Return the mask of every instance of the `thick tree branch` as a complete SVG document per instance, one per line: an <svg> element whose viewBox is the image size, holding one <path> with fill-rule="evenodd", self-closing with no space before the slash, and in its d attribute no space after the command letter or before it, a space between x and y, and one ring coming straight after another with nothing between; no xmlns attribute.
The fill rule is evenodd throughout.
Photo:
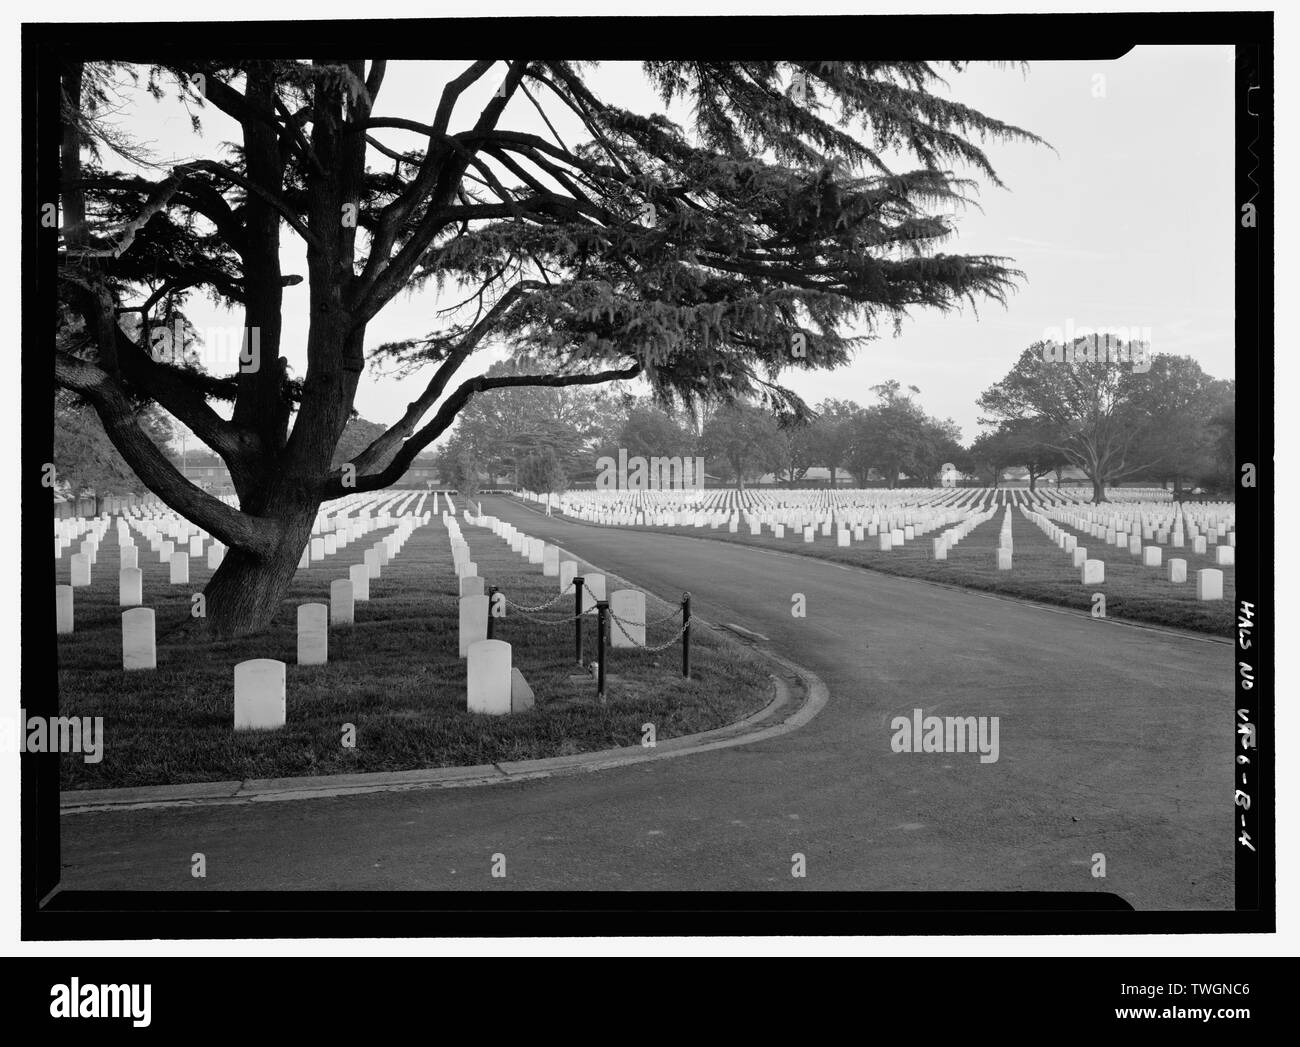
<svg viewBox="0 0 1300 1047"><path fill-rule="evenodd" d="M414 432L421 418L431 409L443 392L454 373L472 353L481 341L495 326L500 317L527 291L542 288L541 284L525 281L508 289L488 311L465 335L438 368L420 397L410 403L401 420L382 434L352 460L357 473L363 473L380 463L386 462L391 453Z"/></svg>
<svg viewBox="0 0 1300 1047"><path fill-rule="evenodd" d="M495 377L482 375L462 383L444 403L429 422L405 443L388 465L380 472L355 478L355 484L345 487L342 482L342 473L332 474L325 483L323 498L327 500L358 492L377 490L391 485L405 473L416 456L448 428L471 398L478 393L494 389L531 386L562 387L597 384L635 378L642 372L642 366L638 363L623 369L581 374L553 375L518 375Z"/></svg>
<svg viewBox="0 0 1300 1047"><path fill-rule="evenodd" d="M136 420L130 401L118 383L102 369L61 351L55 351L55 384L78 393L93 406L111 442L144 483L175 511L207 530L229 546L242 549L257 555L268 555L274 550L279 529L272 521L243 513L190 483L145 433Z"/></svg>

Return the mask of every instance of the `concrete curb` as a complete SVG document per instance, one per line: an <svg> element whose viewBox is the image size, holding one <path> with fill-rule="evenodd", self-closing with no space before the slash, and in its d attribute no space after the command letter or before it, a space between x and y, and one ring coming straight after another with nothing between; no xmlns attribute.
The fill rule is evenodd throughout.
<svg viewBox="0 0 1300 1047"><path fill-rule="evenodd" d="M802 680L805 691L804 701L789 715L774 724L771 718L792 703L792 689L785 679L774 675L775 697L759 711L738 722L706 732L669 739L651 748L634 746L554 758L462 767L310 777L214 782L161 786L68 791L61 795L61 815L119 811L322 799L373 793L500 784L595 771L685 756L774 738L802 727L821 711L829 695L820 678L772 652L755 650Z"/></svg>
<svg viewBox="0 0 1300 1047"><path fill-rule="evenodd" d="M828 689L816 674L764 647L744 644L783 672L772 674L775 696L762 708L744 719L709 731L665 740L652 748L633 746L561 757L470 766L403 771L68 791L60 793L61 815L169 808L200 807L333 798L371 793L492 785L597 771L696 754L771 739L796 730L812 720L828 702ZM801 683L805 697L793 711L775 723L772 719L793 702L792 682ZM569 556L629 585L626 579L564 549ZM718 632L718 627L695 616L692 621Z"/></svg>

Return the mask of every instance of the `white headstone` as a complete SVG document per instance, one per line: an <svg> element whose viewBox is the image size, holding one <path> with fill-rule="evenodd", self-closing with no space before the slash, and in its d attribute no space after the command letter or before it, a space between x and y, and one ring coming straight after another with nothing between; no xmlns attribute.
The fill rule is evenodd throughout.
<svg viewBox="0 0 1300 1047"><path fill-rule="evenodd" d="M262 730L283 728L286 722L286 667L283 661L263 658L248 660L237 664L234 669L234 730Z"/></svg>
<svg viewBox="0 0 1300 1047"><path fill-rule="evenodd" d="M322 603L299 604L297 615L297 664L302 665L315 665L328 664L328 639L329 607Z"/></svg>
<svg viewBox="0 0 1300 1047"><path fill-rule="evenodd" d="M142 570L138 568L125 568L119 571L119 606L126 607L134 607L142 604Z"/></svg>
<svg viewBox="0 0 1300 1047"><path fill-rule="evenodd" d="M550 544L546 544L544 549L543 558L543 576L556 577L559 573L559 551L558 547Z"/></svg>
<svg viewBox="0 0 1300 1047"><path fill-rule="evenodd" d="M189 584L189 555L188 551L181 550L173 553L170 562L169 580L171 584Z"/></svg>
<svg viewBox="0 0 1300 1047"><path fill-rule="evenodd" d="M189 555L195 557L202 556L203 552L203 539L199 536L195 536L190 539L188 550Z"/></svg>
<svg viewBox="0 0 1300 1047"><path fill-rule="evenodd" d="M1072 565L1077 568L1082 568L1087 559L1087 548L1076 545L1072 552Z"/></svg>
<svg viewBox="0 0 1300 1047"><path fill-rule="evenodd" d="M1207 568L1196 571L1196 595L1198 600L1221 600L1223 596L1223 572L1215 568Z"/></svg>
<svg viewBox="0 0 1300 1047"><path fill-rule="evenodd" d="M1207 541L1205 536L1201 535L1193 538L1193 553L1201 555L1206 554L1207 548Z"/></svg>
<svg viewBox="0 0 1300 1047"><path fill-rule="evenodd" d="M1001 571L1008 571L1012 569L1012 549L1001 548L997 550L997 568Z"/></svg>
<svg viewBox="0 0 1300 1047"><path fill-rule="evenodd" d="M881 530L878 535L878 547L879 551L888 551L892 549L892 536L891 532L885 530Z"/></svg>
<svg viewBox="0 0 1300 1047"><path fill-rule="evenodd" d="M559 566L559 579L560 591L566 591L569 587L577 573L577 563L572 560L563 560Z"/></svg>
<svg viewBox="0 0 1300 1047"><path fill-rule="evenodd" d="M635 590L624 589L615 591L610 595L610 611L614 618L610 621L609 632L612 648L630 648L645 644L645 593Z"/></svg>
<svg viewBox="0 0 1300 1047"><path fill-rule="evenodd" d="M459 594L461 597L472 596L483 596L485 591L484 579L476 575L463 575L460 580L460 590Z"/></svg>
<svg viewBox="0 0 1300 1047"><path fill-rule="evenodd" d="M1178 584L1185 583L1187 579L1187 563L1185 559L1177 558L1171 558L1167 563L1168 575L1168 579L1171 583Z"/></svg>
<svg viewBox="0 0 1300 1047"><path fill-rule="evenodd" d="M486 639L489 599L485 596L467 596L459 599L459 618L458 651L459 657L465 658L471 644Z"/></svg>
<svg viewBox="0 0 1300 1047"><path fill-rule="evenodd" d="M153 608L135 607L122 613L122 634L123 668L128 670L156 669L155 614Z"/></svg>
<svg viewBox="0 0 1300 1047"><path fill-rule="evenodd" d="M352 585L354 603L368 601L369 597L369 569L366 564L352 565L349 569L349 579Z"/></svg>
<svg viewBox="0 0 1300 1047"><path fill-rule="evenodd" d="M606 600L606 580L604 574L583 574L584 585L583 590L583 614L596 614L596 602Z"/></svg>
<svg viewBox="0 0 1300 1047"><path fill-rule="evenodd" d="M56 634L70 634L74 632L74 612L73 589L71 585L56 585Z"/></svg>
<svg viewBox="0 0 1300 1047"><path fill-rule="evenodd" d="M1104 583L1105 561L1094 559L1086 559L1083 564L1081 572L1081 580L1084 585Z"/></svg>
<svg viewBox="0 0 1300 1047"><path fill-rule="evenodd" d="M82 587L91 585L91 566L88 554L79 553L71 555L71 587Z"/></svg>
<svg viewBox="0 0 1300 1047"><path fill-rule="evenodd" d="M379 553L375 548L367 549L364 555L365 566L368 571L369 578L373 580L379 579L381 570Z"/></svg>
<svg viewBox="0 0 1300 1047"><path fill-rule="evenodd" d="M1230 545L1225 545L1221 544L1216 546L1215 553L1215 563L1222 566L1231 565L1235 565L1235 548Z"/></svg>
<svg viewBox="0 0 1300 1047"><path fill-rule="evenodd" d="M499 640L480 639L469 644L465 655L467 659L467 707L469 712L496 715L511 713L511 647L509 643ZM486 605L486 597L468 598L482 600Z"/></svg>
<svg viewBox="0 0 1300 1047"><path fill-rule="evenodd" d="M1142 551L1142 560L1143 566L1157 567L1161 566L1162 556L1162 548L1158 545L1153 545L1149 546L1145 546Z"/></svg>
<svg viewBox="0 0 1300 1047"><path fill-rule="evenodd" d="M946 539L942 537L932 538L932 552L934 560L947 560L948 547Z"/></svg>
<svg viewBox="0 0 1300 1047"><path fill-rule="evenodd" d="M338 579L331 582L330 593L330 625L348 625L354 623L354 605L353 584L350 579Z"/></svg>
<svg viewBox="0 0 1300 1047"><path fill-rule="evenodd" d="M120 551L120 568L134 568L138 567L138 548L134 544L123 546Z"/></svg>

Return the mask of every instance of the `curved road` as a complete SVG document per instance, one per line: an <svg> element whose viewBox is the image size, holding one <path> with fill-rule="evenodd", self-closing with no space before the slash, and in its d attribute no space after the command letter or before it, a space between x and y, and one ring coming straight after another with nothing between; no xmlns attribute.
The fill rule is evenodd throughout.
<svg viewBox="0 0 1300 1047"><path fill-rule="evenodd" d="M486 787L385 793L297 802L83 814L63 818L64 887L89 889L988 890L1111 891L1140 909L1229 909L1232 905L1232 647L1169 633L1138 629L1045 608L718 542L587 526L541 517L511 500L488 497L483 509L664 596L690 588L695 612L711 622L736 622L771 639L773 647L819 674L831 691L827 707L805 727L769 741L590 774ZM918 708L926 715L999 717L999 757L986 764L974 753L895 753L890 720ZM188 857L197 850L207 855L207 880L191 879ZM490 877L492 855L507 855L507 879ZM793 593L805 594L807 618L791 616ZM794 853L806 856L806 878L790 875ZM1106 878L1091 875L1096 853L1105 854Z"/></svg>

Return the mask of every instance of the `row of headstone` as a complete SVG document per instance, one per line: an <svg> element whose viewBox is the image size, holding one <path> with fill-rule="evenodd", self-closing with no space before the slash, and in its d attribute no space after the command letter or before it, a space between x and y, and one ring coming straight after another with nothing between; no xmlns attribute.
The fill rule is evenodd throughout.
<svg viewBox="0 0 1300 1047"><path fill-rule="evenodd" d="M1143 566L1158 569L1164 564L1166 579L1172 584L1184 584L1187 580L1187 560L1173 557L1165 564L1161 544L1143 545L1143 538L1157 537L1156 532L1132 533L1106 528L1100 523L1088 523L1079 515L1051 512L1047 514L1025 512L1027 516L1062 548L1073 551L1075 567L1082 565L1081 581L1085 586L1104 583L1104 561L1087 559L1087 549L1077 545L1077 539L1052 521L1054 516L1080 529L1088 529L1089 533L1116 547L1127 548L1130 554L1139 557ZM1223 599L1223 572L1215 567L1196 571L1196 595L1198 600L1207 601ZM1233 546L1218 546L1217 564L1232 564L1235 551ZM1179 538L1179 532L1173 531L1172 538ZM1181 541L1174 541L1174 547L1181 545Z"/></svg>

